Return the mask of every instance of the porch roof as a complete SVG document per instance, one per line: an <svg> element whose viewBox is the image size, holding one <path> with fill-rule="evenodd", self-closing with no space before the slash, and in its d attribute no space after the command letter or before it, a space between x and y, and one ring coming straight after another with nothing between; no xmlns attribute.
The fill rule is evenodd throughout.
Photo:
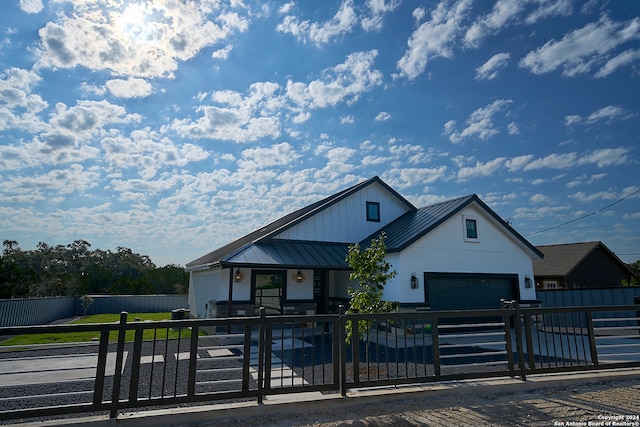
<svg viewBox="0 0 640 427"><path fill-rule="evenodd" d="M318 268L348 270L349 266L346 260L349 244L344 243L284 240L275 239L268 241L248 244L226 257L220 261L220 266L252 266L261 267L276 266L282 268L288 267L301 269L308 268Z"/></svg>

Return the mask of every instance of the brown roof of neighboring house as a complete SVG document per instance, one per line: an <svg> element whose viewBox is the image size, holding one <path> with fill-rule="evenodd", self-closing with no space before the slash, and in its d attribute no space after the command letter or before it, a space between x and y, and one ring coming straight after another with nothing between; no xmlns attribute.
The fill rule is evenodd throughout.
<svg viewBox="0 0 640 427"><path fill-rule="evenodd" d="M567 276L584 259L592 252L600 247L623 266L628 269L625 263L623 262L600 241L594 241L590 242L584 242L565 244L538 246L537 247L544 255L544 259L533 259L533 270L535 276Z"/></svg>

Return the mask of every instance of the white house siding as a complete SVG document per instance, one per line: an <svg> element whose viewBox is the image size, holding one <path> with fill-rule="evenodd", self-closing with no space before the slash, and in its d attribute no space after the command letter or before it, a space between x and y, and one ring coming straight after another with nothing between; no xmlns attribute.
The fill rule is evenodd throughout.
<svg viewBox="0 0 640 427"><path fill-rule="evenodd" d="M303 275L303 281L298 283L295 279L298 270L287 270L287 278L286 299L291 300L313 300L313 270L300 270Z"/></svg>
<svg viewBox="0 0 640 427"><path fill-rule="evenodd" d="M210 300L215 299L228 299L228 286L219 286L221 278L221 272L218 268L217 270L210 270L192 271L190 275L188 301L190 313L193 317L202 318L207 317L207 305ZM227 295L225 298L220 295L226 291Z"/></svg>
<svg viewBox="0 0 640 427"><path fill-rule="evenodd" d="M408 206L404 204L382 186L377 183L373 183L348 197L338 202L296 225L278 234L275 238L297 240L335 242L356 242L361 240L408 211ZM366 201L380 203L380 222L366 221Z"/></svg>
<svg viewBox="0 0 640 427"><path fill-rule="evenodd" d="M527 275L533 278L531 253L521 244L482 210L471 204L461 212L446 221L400 253L388 254L388 260L399 273L385 288L385 299L398 301L402 303L424 303L424 272L451 273L505 274L518 275L520 298L524 300L535 300L535 288L525 288L524 279ZM464 216L472 217L477 220L478 238L476 242L465 240ZM411 289L410 278L414 271L419 280L419 289Z"/></svg>

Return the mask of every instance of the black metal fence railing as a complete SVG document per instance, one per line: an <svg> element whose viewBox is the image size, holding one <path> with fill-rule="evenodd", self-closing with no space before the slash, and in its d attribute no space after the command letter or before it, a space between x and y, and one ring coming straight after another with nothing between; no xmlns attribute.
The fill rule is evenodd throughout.
<svg viewBox="0 0 640 427"><path fill-rule="evenodd" d="M0 342L0 421L43 416L50 417L81 413L106 413L115 418L119 412L149 407L195 404L220 400L251 399L260 402L270 395L301 392L346 394L347 390L362 387L430 382L467 378L518 377L524 380L531 374L640 366L640 319L635 306L547 308L519 307L517 303L509 303L498 310L333 315L293 316L266 316L264 308L260 316L237 318L146 322L132 321L123 312L119 323L0 328L0 337L40 334L55 338L53 343L34 345L6 345L9 341ZM54 341L90 331L93 340L63 344ZM347 324L358 339L346 340Z"/></svg>

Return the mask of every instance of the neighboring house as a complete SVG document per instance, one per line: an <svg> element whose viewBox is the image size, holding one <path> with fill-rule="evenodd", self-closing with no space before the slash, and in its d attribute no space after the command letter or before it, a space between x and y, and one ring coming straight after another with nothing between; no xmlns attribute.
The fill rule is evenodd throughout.
<svg viewBox="0 0 640 427"><path fill-rule="evenodd" d="M400 302L403 308L461 309L500 308L500 299L535 300L532 259L542 258L542 254L503 220L474 194L418 209L376 176L292 213L187 264L186 269L190 272L189 303L192 315L202 318L253 315L260 306L266 307L269 314L335 313L339 305L348 303L348 288L358 286L349 280L350 268L345 260L349 245L358 242L364 248L384 230L386 234L387 259L398 274L385 286L384 299Z"/></svg>
<svg viewBox="0 0 640 427"><path fill-rule="evenodd" d="M544 255L544 259L533 260L534 277L537 289L597 288L602 287L617 287L622 285L623 280L630 280L634 275L630 268L600 241L540 246L536 246Z"/></svg>

